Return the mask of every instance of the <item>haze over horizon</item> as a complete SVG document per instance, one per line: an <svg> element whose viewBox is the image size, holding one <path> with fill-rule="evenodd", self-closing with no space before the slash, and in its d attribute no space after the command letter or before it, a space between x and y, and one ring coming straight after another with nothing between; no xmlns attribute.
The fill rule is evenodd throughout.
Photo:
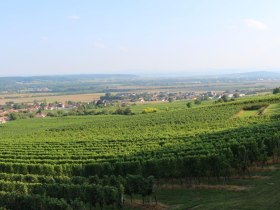
<svg viewBox="0 0 280 210"><path fill-rule="evenodd" d="M3 1L0 8L0 76L13 76L79 74L98 74L103 73L122 74L168 74L172 73L181 74L211 74L244 72L264 70L275 71L280 71L280 15L279 11L280 2L275 0L268 1L254 0L243 1L239 0L228 2L221 0L208 1L204 0L176 0L172 1L164 0L143 0L133 1L125 0L117 1L109 0L103 1L51 0L43 2L29 0L25 1Z"/></svg>

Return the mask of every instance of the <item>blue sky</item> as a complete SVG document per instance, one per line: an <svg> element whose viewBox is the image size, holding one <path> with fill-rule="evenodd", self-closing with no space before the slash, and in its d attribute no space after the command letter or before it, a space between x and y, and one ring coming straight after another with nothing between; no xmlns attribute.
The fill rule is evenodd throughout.
<svg viewBox="0 0 280 210"><path fill-rule="evenodd" d="M217 73L259 70L272 70L277 71L280 66L280 0L236 0L232 1L218 0L96 0L49 0L45 1L29 0L14 0L12 1L1 1L0 10L0 76L13 75L34 75L96 73L193 73L197 72L210 73Z"/></svg>

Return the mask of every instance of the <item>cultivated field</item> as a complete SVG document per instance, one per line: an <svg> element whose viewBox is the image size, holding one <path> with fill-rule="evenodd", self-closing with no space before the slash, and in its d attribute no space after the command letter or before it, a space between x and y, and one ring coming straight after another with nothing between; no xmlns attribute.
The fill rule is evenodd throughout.
<svg viewBox="0 0 280 210"><path fill-rule="evenodd" d="M241 197L242 193L247 195L251 200L269 191L268 186L261 191L264 182L256 183L252 186L248 186L241 180L235 183L235 176L247 177L253 172L251 168L265 166L269 158L279 159L280 155L280 120L280 116L275 112L260 114L246 114L241 117L235 117L242 110L251 110L262 109L264 105L271 109L279 106L280 95L268 95L241 99L237 101L214 104L208 103L187 108L184 101L165 104L153 104L135 106L136 115L110 115L59 117L39 119L16 120L0 126L0 206L5 206L9 209L63 209L79 209L104 208L108 209L121 205L125 197L125 208L132 208L129 203L131 199L143 199L147 202L156 199L161 203L156 208L184 209L194 207L201 209L230 209L234 208L243 209L250 209L254 204L245 206L245 197ZM271 205L264 199L258 200L259 206L267 206L271 209L277 209L277 201L271 199ZM160 111L153 113L141 114L140 110L148 106L156 106ZM231 189L243 189L235 193L228 191L222 185L226 183L232 185ZM272 178L268 183L276 183L276 178ZM186 187L199 185L196 190ZM259 195L253 190L254 186L259 190ZM162 180L167 185L162 187ZM207 186L212 183L218 186ZM276 172L270 176L278 176ZM144 207L136 205L136 209ZM149 203L147 209L152 207Z"/></svg>
<svg viewBox="0 0 280 210"><path fill-rule="evenodd" d="M265 111L266 114L280 114L280 104L272 104L269 106L268 107Z"/></svg>
<svg viewBox="0 0 280 210"><path fill-rule="evenodd" d="M42 101L46 100L49 104L56 101L64 103L66 101L73 101L80 102L78 101L85 102L90 102L94 100L98 100L102 94L103 93L93 93L91 94L68 94L64 95L54 94L16 94L0 95L0 105L2 105L6 103L7 102L12 101L16 103L32 103L36 100L37 101Z"/></svg>

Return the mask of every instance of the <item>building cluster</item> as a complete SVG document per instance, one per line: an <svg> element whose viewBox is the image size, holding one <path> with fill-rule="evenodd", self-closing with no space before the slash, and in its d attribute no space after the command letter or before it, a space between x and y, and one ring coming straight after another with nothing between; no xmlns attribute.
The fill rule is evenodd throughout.
<svg viewBox="0 0 280 210"><path fill-rule="evenodd" d="M18 103L8 102L4 105L0 105L0 124L6 123L6 122L10 120L11 116L11 114L34 114L34 117L38 118L42 118L47 116L40 111L46 110L50 110L48 111L54 110L58 110L66 108L64 103L50 103L48 104L36 102L32 103ZM73 108L73 106L69 106L68 108Z"/></svg>
<svg viewBox="0 0 280 210"><path fill-rule="evenodd" d="M158 92L152 93L148 92L144 93L118 93L115 95L111 97L106 97L106 96L103 98L109 101L115 100L119 100L123 102L135 102L156 101L170 101L187 99L188 100L194 100L198 99L202 100L215 99L219 99L223 97L225 95L230 98L235 98L242 97L250 93L247 91L221 92L209 91L207 92L200 93L196 92L178 92L174 93L170 92Z"/></svg>
<svg viewBox="0 0 280 210"><path fill-rule="evenodd" d="M174 93L165 91L167 92L157 92L149 93L151 92L139 93L118 93L113 95L109 93L107 93L98 100L90 102L80 102L68 101L64 103L60 102L47 103L46 101L41 102L25 103L18 103L8 102L4 105L0 105L0 124L5 123L10 120L10 116L12 113L17 114L17 113L34 114L34 117L41 118L46 117L46 111L59 110L73 110L82 108L85 109L93 109L99 107L113 106L117 103L122 105L128 103L157 101L166 102L171 102L175 100L198 100L219 99L226 95L229 98L235 98L244 96L250 93L245 91L223 92L217 92L211 91L202 93L194 92L174 92Z"/></svg>

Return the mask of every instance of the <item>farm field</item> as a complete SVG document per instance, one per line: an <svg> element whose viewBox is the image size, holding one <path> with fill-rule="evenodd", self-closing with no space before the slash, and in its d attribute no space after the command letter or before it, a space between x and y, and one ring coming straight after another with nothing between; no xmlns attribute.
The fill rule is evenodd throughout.
<svg viewBox="0 0 280 210"><path fill-rule="evenodd" d="M250 177L243 178L239 179L235 178L230 181L225 185L217 184L218 183L195 185L192 187L181 187L177 185L169 186L170 189L164 189L158 190L157 196L160 201L164 201L162 206L168 209L210 209L254 209L258 210L267 209L278 210L280 205L279 199L280 171L279 164L278 164L258 169L261 171L252 173Z"/></svg>
<svg viewBox="0 0 280 210"><path fill-rule="evenodd" d="M257 110L241 110L236 116L241 118L254 116L258 115L259 111Z"/></svg>
<svg viewBox="0 0 280 210"><path fill-rule="evenodd" d="M41 101L47 100L50 103L57 101L65 102L66 101L75 101L90 102L94 100L98 100L102 94L101 93L83 94L63 94L65 95L57 94L48 94L44 93L46 94L26 94L0 95L0 105L2 105L6 103L7 102L12 101L16 103L32 103L35 101L33 100Z"/></svg>
<svg viewBox="0 0 280 210"><path fill-rule="evenodd" d="M199 183L207 178L212 179L227 180L227 184L242 183L246 184L246 180L233 180L234 175L248 176L251 167L257 165L264 166L270 157L280 158L280 149L279 145L280 137L280 117L277 112L259 115L246 115L242 117L233 117L243 109L254 109L268 104L273 107L277 107L280 101L280 95L269 95L244 98L237 101L215 104L208 102L187 109L185 101L167 104L172 108L166 109L166 104L155 104L160 111L155 113L141 114L140 110L149 105L140 105L136 115L127 116L121 115L74 116L37 119L16 120L0 126L0 206L10 209L33 209L44 206L48 209L110 209L121 204L124 197L127 204L131 197L138 198L142 196L148 200L156 195L159 202L176 209L183 209L196 206L200 198L204 201L196 208L205 209L218 208L231 209L236 206L240 209L250 209L250 205L244 206L245 198L241 196L245 191L235 193L212 190L174 189L159 189L155 192L157 180L187 179L189 183ZM248 198L253 199L266 191L249 191ZM279 205L275 200L271 200L271 207ZM262 183L256 182L256 189L261 189ZM235 203L226 197L227 195L237 199ZM271 176L274 182L274 177L280 175L275 171ZM264 206L269 205L264 201L258 200ZM208 196L213 193L215 199ZM172 195L179 195L175 199Z"/></svg>
<svg viewBox="0 0 280 210"><path fill-rule="evenodd" d="M179 110L186 110L187 106L185 105L189 102L193 103L192 104L192 107L198 107L210 105L213 105L214 101L212 100L202 101L201 104L198 105L194 104L192 100L178 100L171 103L170 103L166 101L162 102L161 101L151 102L139 102L135 105L132 104L130 107L133 113L138 114L142 113L143 110L147 108L153 108L157 109L157 111L161 112L165 112Z"/></svg>
<svg viewBox="0 0 280 210"><path fill-rule="evenodd" d="M265 113L266 114L280 114L280 103L276 104L272 104L266 108Z"/></svg>

